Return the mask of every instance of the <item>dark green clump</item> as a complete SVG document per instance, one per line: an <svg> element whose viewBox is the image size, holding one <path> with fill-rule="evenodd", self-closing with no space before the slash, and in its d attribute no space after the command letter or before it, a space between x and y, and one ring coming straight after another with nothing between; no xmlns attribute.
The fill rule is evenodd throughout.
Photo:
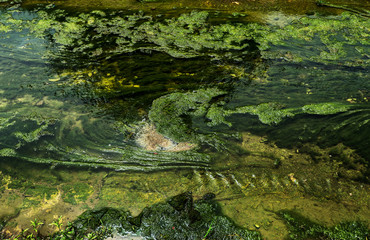
<svg viewBox="0 0 370 240"><path fill-rule="evenodd" d="M288 226L290 234L288 239L300 240L306 239L339 240L359 240L368 239L370 232L368 228L364 223L355 221L351 222L344 222L329 228L313 222L297 213L290 211L281 211L279 214L286 222Z"/></svg>
<svg viewBox="0 0 370 240"><path fill-rule="evenodd" d="M176 141L193 141L196 137L195 133L189 128L192 116L197 116L199 117L204 116L211 105L212 100L225 94L225 92L216 88L211 88L209 89L202 89L192 92L170 94L157 99L153 103L149 115L149 119L154 123L159 132Z"/></svg>
<svg viewBox="0 0 370 240"><path fill-rule="evenodd" d="M210 200L202 200L194 202L191 193L187 192L171 198L167 202L156 204L143 210L139 216L133 218L127 211L109 208L88 211L82 214L78 219L68 226L66 230L58 233L53 238L62 240L63 236L74 239L79 239L91 233L99 232L102 237L110 236L114 231L124 235L126 233L134 233L150 239L203 239L207 233L207 239L261 239L260 234L255 231L251 231L238 227L230 220L226 217L221 215L218 204Z"/></svg>

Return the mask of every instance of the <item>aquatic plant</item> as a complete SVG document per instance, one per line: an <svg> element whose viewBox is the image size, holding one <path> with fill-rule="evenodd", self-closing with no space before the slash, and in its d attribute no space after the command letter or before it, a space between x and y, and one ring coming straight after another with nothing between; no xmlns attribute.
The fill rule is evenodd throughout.
<svg viewBox="0 0 370 240"><path fill-rule="evenodd" d="M197 201L193 201L191 193L187 192L170 198L165 202L159 203L144 209L138 216L134 217L128 212L124 210L105 207L100 209L86 211L75 220L67 223L65 229L60 229L61 225L61 216L53 222L58 229L57 232L49 236L38 235L37 230L41 223L36 220L31 222L31 225L35 231L36 235L25 229L19 234L12 236L6 235L7 238L39 240L46 239L62 240L77 239L104 239L111 236L116 233L124 236L128 234L144 237L151 239L224 239L246 239L253 240L262 239L261 234L257 231L247 230L237 226L229 219L221 214L220 207L212 198L204 197ZM356 221L348 222L342 222L332 227L328 227L314 222L291 210L283 210L276 213L279 216L286 222L289 232L287 239L298 239L296 240L312 239L361 240L367 238L370 233L368 228L365 223Z"/></svg>
<svg viewBox="0 0 370 240"><path fill-rule="evenodd" d="M148 115L149 119L154 123L159 132L172 139L179 142L182 141L193 141L196 137L189 127L186 122L186 116L204 116L211 105L211 101L215 98L226 94L226 92L215 88L211 89L200 89L194 92L176 93L166 95L153 101L153 103Z"/></svg>
<svg viewBox="0 0 370 240"><path fill-rule="evenodd" d="M56 227L58 231L61 231L62 230L63 222L62 217L64 216L59 216L58 218L54 219L52 223L49 225L52 225Z"/></svg>
<svg viewBox="0 0 370 240"><path fill-rule="evenodd" d="M370 17L370 11L362 7L362 6L355 2L347 3L343 4L333 3L332 1L322 0L316 0L316 4L319 6L329 7L334 8L340 9L358 14L363 16Z"/></svg>
<svg viewBox="0 0 370 240"><path fill-rule="evenodd" d="M310 61L318 63L331 64L331 63L349 66L359 66L366 67L370 64L368 59L370 43L369 39L370 33L370 23L369 19L346 12L339 16L323 17L308 16L310 17L303 17L283 27L273 27L275 31L259 31L255 38L263 57L267 59L276 59L280 58L290 62L295 62ZM278 49L289 45L294 51L287 52ZM311 46L315 46L315 51L306 50ZM303 45L306 47L299 48Z"/></svg>
<svg viewBox="0 0 370 240"><path fill-rule="evenodd" d="M33 229L33 230L35 233L35 237L37 238L40 226L44 224L43 222L39 221L36 219L33 221L31 219L31 225Z"/></svg>
<svg viewBox="0 0 370 240"><path fill-rule="evenodd" d="M289 239L294 239L298 240L302 239L326 239L343 240L341 239L350 240L356 240L365 239L369 237L370 232L368 228L364 223L360 222L344 222L336 225L332 227L326 227L310 220L293 211L284 210L278 213L286 222L289 228Z"/></svg>
<svg viewBox="0 0 370 240"><path fill-rule="evenodd" d="M67 92L77 92L78 96L87 101L91 99L101 105L114 106L128 112L124 117L140 110L143 114L136 113L135 120L145 117L150 106L149 119L163 135L177 142L185 141L210 145L222 145L223 141L215 134L207 137L206 128L224 124L231 126L233 114L256 115L261 123L273 126L281 123L286 119L297 119L306 114L320 116L349 112L350 106L339 102L307 104L303 103L293 108L278 101L257 101L252 105L230 107L224 99L225 95L231 96L240 83L244 84L263 75L265 63L259 60L261 54L266 59L290 62L311 61L317 64L333 64L345 66L367 67L369 24L368 20L354 14L345 13L340 16L315 16L303 17L287 23L285 27L247 22L237 18L228 23L217 21L217 12L191 11L181 14L169 14L154 16L141 12L113 12L95 11L72 14L66 11L49 7L34 10L23 20L18 10L2 15L1 24L2 32L29 30L34 35L49 41L51 50L47 56L58 76L51 81L66 87ZM118 144L108 149L101 149L89 139L78 138L81 142L88 140L87 148L113 157L108 160L50 139L70 139L79 137L78 131L83 129L75 128L67 137L61 135L67 133L65 123L39 122L29 122L29 130L19 129L9 117L1 121L1 127L14 132L12 144L2 146L0 152L2 156L16 156L30 161L55 164L99 167L103 166L122 170L167 168L191 163L199 167L209 166L209 155L192 151L185 153L163 153L155 155L136 147L132 141L124 147ZM177 69L166 69L167 74L153 72L153 65L165 59L169 66L179 58ZM20 150L35 142L39 143L41 154L37 156L20 154ZM136 61L126 69L132 56L147 59L157 59L144 68L138 67ZM284 47L290 45L315 46L315 52L294 48L293 54L287 54ZM59 133L50 130L53 124L58 124ZM205 122L199 130L194 123L198 121ZM126 163L126 159L131 159L136 164ZM200 78L203 86L198 90ZM208 69L198 74L201 68ZM46 148L49 154L42 154ZM116 102L110 99L121 98ZM81 119L74 119L89 124ZM139 75L145 71L147 75ZM125 59L121 62L115 59ZM125 104L118 106L117 102Z"/></svg>
<svg viewBox="0 0 370 240"><path fill-rule="evenodd" d="M39 37L44 37L45 34L56 32L51 36L55 43L61 44L64 49L69 49L76 53L82 54L87 57L95 57L101 55L114 54L128 52L132 52L136 50L165 52L174 57L186 58L207 55L228 57L226 53L235 50L250 51L255 47L247 27L237 26L233 26L229 24L215 25L211 25L208 21L209 12L203 11L193 11L180 16L163 20L154 16L146 15L142 12L132 13L123 17L119 14L112 13L107 22L107 14L101 11L92 11L90 14L82 13L77 16L68 16L66 12L60 11L49 12L38 10L39 18L34 19L28 27ZM105 42L108 41L112 43L108 49L102 45L97 46L92 43L97 42ZM89 32L94 29L95 35Z"/></svg>
<svg viewBox="0 0 370 240"><path fill-rule="evenodd" d="M282 105L277 103L264 103L254 106L244 106L233 109L225 109L226 102L217 99L221 99L227 92L215 88L201 89L191 92L169 94L159 98L154 101L148 116L151 121L155 124L158 130L166 136L177 141L197 141L197 136L191 128L190 129L192 118L197 117L202 117L208 120L208 126L214 126L223 123L231 127L231 123L225 120L225 117L235 114L246 114L257 115L262 123L270 125L279 123L286 118L291 118L299 114L331 115L346 111L350 109L350 105L341 103L323 103L306 105L301 108L286 108Z"/></svg>
<svg viewBox="0 0 370 240"><path fill-rule="evenodd" d="M165 202L156 204L150 207L145 208L140 215L136 217L132 217L129 212L120 209L104 208L97 210L91 210L84 213L76 220L67 227L66 231L70 231L74 232L73 239L78 239L90 232L96 232L100 229L106 229L104 237L115 231L125 236L128 233L135 233L141 236L155 239L159 238L164 239L202 239L204 232L208 232L208 238L215 239L262 239L258 232L248 230L238 227L230 220L226 217L222 215L217 204L211 200L202 200L193 202L191 193L184 193L177 196L172 197ZM57 233L53 236L59 239L63 234ZM211 228L209 227L211 223L213 231L207 231Z"/></svg>

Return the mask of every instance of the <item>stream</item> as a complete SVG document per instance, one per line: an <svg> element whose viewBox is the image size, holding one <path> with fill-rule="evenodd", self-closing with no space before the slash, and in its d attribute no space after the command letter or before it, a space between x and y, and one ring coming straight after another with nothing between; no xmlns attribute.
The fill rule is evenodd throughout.
<svg viewBox="0 0 370 240"><path fill-rule="evenodd" d="M37 219L44 223L40 228L41 234L50 235L58 230L51 223L60 217L64 227L87 210L109 207L127 210L136 217L146 208L185 192L191 192L195 201L203 198L212 193L223 214L240 227L261 233L262 239L293 239L288 226L278 213L286 210L293 211L318 224L330 227L346 221L359 221L369 227L370 204L370 102L370 4L364 0L333 0L329 1L295 0L228 1L156 0L44 1L40 0L4 1L0 5L0 230L9 234L16 234L29 227L31 221ZM121 234L116 239L127 239Z"/></svg>

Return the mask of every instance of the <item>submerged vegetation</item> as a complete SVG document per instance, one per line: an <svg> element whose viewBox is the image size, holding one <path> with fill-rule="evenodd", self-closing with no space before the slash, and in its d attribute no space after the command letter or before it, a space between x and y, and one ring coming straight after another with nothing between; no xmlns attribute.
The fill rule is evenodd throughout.
<svg viewBox="0 0 370 240"><path fill-rule="evenodd" d="M55 74L47 83L62 89L64 97L74 93L88 103L96 103L99 107L113 109L122 127L108 127L109 131L116 137L108 149L102 149L90 139L81 150L61 143L61 139L86 131L88 125L96 128L98 121L87 121L86 116L74 117L66 127L65 119L40 120L35 124L24 125L24 130L18 128L18 124L8 116L3 118L2 125L3 132L13 132L18 141L5 146L0 150L2 156L13 156L37 162L98 167L102 166L121 170L136 169L150 169L181 164L189 156L197 167L208 166L209 157L193 149L184 153L164 153L146 162L148 152L135 145L135 137L143 127L139 120L146 118L163 136L176 142L186 142L204 145L225 145L223 138L203 128L217 128L222 122L231 128L236 115L243 114L256 115L261 123L273 126L279 125L284 129L285 119L299 119L309 115L326 116L331 119L345 114L357 116L351 123L359 125L362 129L369 125L358 116L367 112L366 105L359 105L368 101L368 93L363 91L361 99L337 97L325 101L297 99L295 104L287 104L279 97L245 103L241 101L236 105L229 104L233 99L233 94L251 84L267 85L270 77L268 68L271 61L276 61L281 64L313 64L320 67L324 66L357 67L360 75L368 65L369 44L369 20L354 14L345 13L340 16L310 16L298 18L279 25L244 22L241 16L225 22L225 16L217 12L195 11L179 14L151 15L143 12L103 11L99 10L81 13L74 13L49 7L24 12L15 10L2 14L1 31L6 34L12 31L29 31L28 35L43 38L49 42L46 56ZM41 153L32 158L27 150L25 155L18 152L26 150L29 143L36 144ZM123 147L117 143L118 136L130 136ZM75 134L65 134L69 126ZM362 147L361 154L365 155L368 148ZM306 95L311 95L312 91L307 86ZM341 131L344 125L342 121L337 128ZM287 84L291 80L281 79L282 83ZM303 85L315 84L316 79ZM156 71L160 63L162 71ZM49 128L60 129L56 133ZM315 50L303 49L301 45ZM88 151L99 151L101 155L94 153ZM311 131L313 140L316 131ZM364 73L359 79L367 78ZM39 119L49 119L41 115ZM106 154L111 158L100 157ZM198 124L200 120L207 124ZM48 154L42 154L47 148ZM161 66L167 63L170 67ZM285 50L289 44L289 51Z"/></svg>
<svg viewBox="0 0 370 240"><path fill-rule="evenodd" d="M66 228L62 230L63 221L61 215L49 225L53 225L57 231L49 236L44 236L38 233L40 226L44 224L36 219L31 222L32 229L26 229L16 236L9 235L2 231L3 225L0 225L0 236L4 239L28 239L32 240L41 239L52 239L56 240L61 239L104 239L108 237L119 236L134 237L142 239L235 239L256 240L263 239L258 230L248 230L237 226L228 218L222 215L220 207L213 199L214 194L208 193L200 200L194 202L191 193L187 192L173 197L164 202L146 208L137 216L133 217L129 212L122 209L106 208L86 211L75 220L66 224ZM355 221L349 222L343 222L330 228L313 222L297 213L289 210L283 210L274 214L284 219L289 229L289 235L287 239L295 239L299 240L314 239L353 240L367 239L370 233L369 228L362 222Z"/></svg>
<svg viewBox="0 0 370 240"><path fill-rule="evenodd" d="M2 239L10 239L14 238L21 239L74 239L78 240L83 239L104 239L115 234L124 235L140 236L144 239L201 239L206 234L209 238L220 239L236 239L257 240L262 238L258 232L244 229L237 226L229 219L222 215L218 204L208 197L205 197L201 200L194 202L191 193L187 192L171 198L165 202L156 204L150 207L145 208L138 216L134 217L128 212L124 210L111 208L105 208L86 211L73 222L69 222L64 230L60 229L62 225L62 216L54 220L52 224L58 231L50 236L43 236L37 233L40 225L44 224L36 219L31 221L32 229L26 229L16 236L8 236L3 232L1 232Z"/></svg>
<svg viewBox="0 0 370 240"><path fill-rule="evenodd" d="M364 223L360 222L344 222L337 225L329 228L313 222L297 213L292 211L282 211L278 213L286 222L290 230L289 239L303 240L306 239L338 239L354 240L367 239L370 235L370 230Z"/></svg>

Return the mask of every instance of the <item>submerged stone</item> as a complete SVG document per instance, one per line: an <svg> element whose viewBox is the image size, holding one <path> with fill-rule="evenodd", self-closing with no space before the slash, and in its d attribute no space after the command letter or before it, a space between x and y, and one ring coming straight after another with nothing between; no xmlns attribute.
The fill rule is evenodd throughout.
<svg viewBox="0 0 370 240"><path fill-rule="evenodd" d="M136 234L147 239L176 239L180 240L187 239L203 239L206 235L208 239L240 239L253 240L262 239L258 232L247 230L237 226L229 219L221 214L218 204L210 200L201 200L193 202L192 193L184 193L171 198L166 203L160 203L144 209L140 215L136 217L132 217L128 212L121 210L109 208L105 208L98 210L91 210L84 213L63 231L56 233L53 239L61 239L69 233L73 233L68 236L76 239L93 232L97 232L102 233L101 229L107 229L101 237L111 236L113 232L118 232L121 236Z"/></svg>
<svg viewBox="0 0 370 240"><path fill-rule="evenodd" d="M165 151L172 152L187 151L192 149L197 146L196 145L189 142L175 142L170 139L165 137L161 134L157 132L154 126L150 124L146 124L139 132L137 135L136 140L137 143L146 150L151 151Z"/></svg>

